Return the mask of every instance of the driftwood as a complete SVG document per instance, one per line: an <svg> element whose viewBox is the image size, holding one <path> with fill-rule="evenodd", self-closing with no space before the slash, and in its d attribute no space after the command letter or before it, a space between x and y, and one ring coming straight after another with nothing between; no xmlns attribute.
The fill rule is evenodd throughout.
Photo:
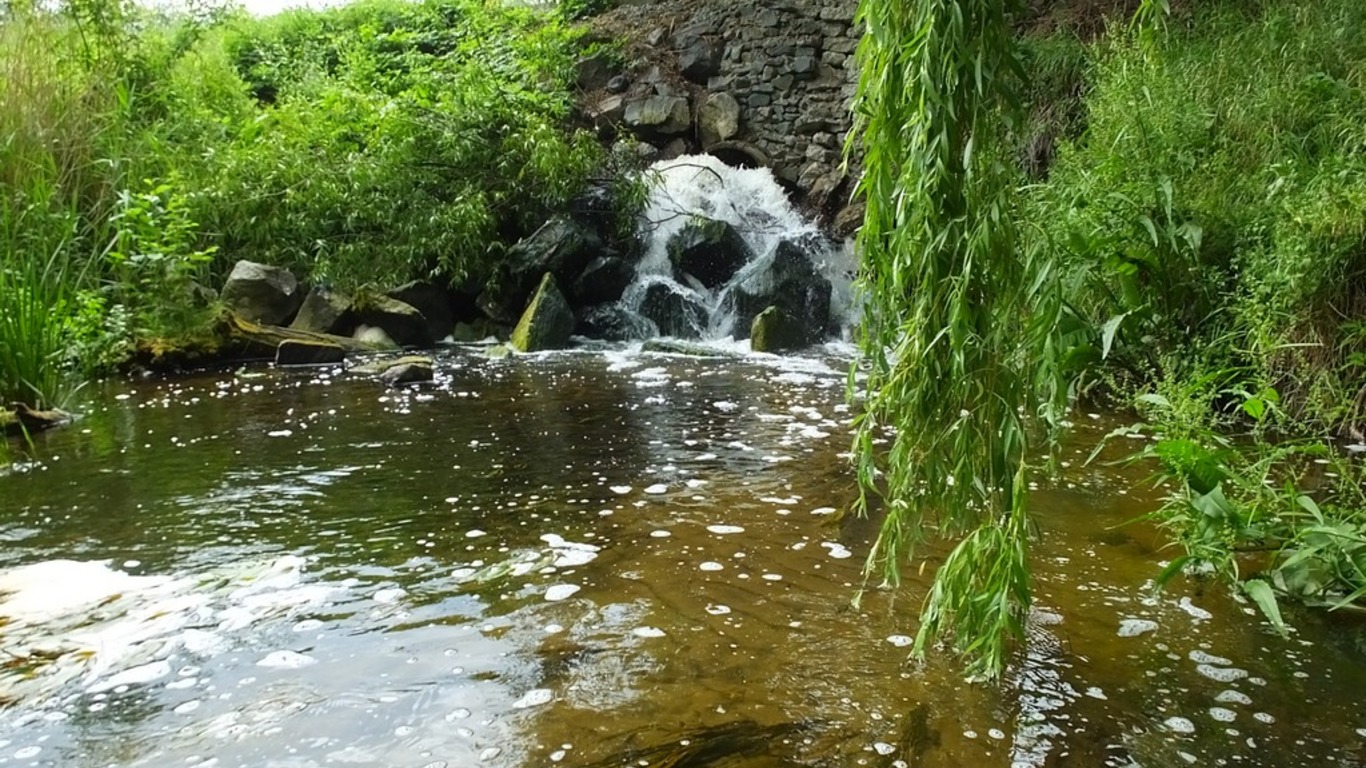
<svg viewBox="0 0 1366 768"><path fill-rule="evenodd" d="M240 349L243 353L258 352L261 357L273 357L280 343L288 340L335 345L348 352L357 352L361 353L394 350L393 346L361 341L353 338L254 323L230 312L224 317L225 349Z"/></svg>
<svg viewBox="0 0 1366 768"><path fill-rule="evenodd" d="M0 424L7 436L16 436L40 432L68 422L72 419L70 414L60 410L35 410L23 403L16 403L9 404L9 410L0 410Z"/></svg>

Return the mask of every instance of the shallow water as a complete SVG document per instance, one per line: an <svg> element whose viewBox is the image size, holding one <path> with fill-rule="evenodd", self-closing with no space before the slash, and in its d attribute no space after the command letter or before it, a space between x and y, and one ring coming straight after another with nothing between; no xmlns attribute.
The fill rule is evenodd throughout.
<svg viewBox="0 0 1366 768"><path fill-rule="evenodd" d="M856 492L842 452L849 446L843 360L836 354L804 358L698 359L612 350L486 360L467 350L442 353L435 385L397 392L343 373L261 370L104 385L79 424L40 438L35 461L0 480L0 631L0 766L687 766L1360 765L1366 758L1366 716L1356 704L1366 678L1342 626L1315 614L1293 614L1300 631L1281 640L1222 588L1181 582L1154 597L1150 581L1171 552L1152 528L1118 525L1153 507L1141 471L1079 466L1104 426L1083 416L1065 475L1034 497L1042 538L1035 548L1039 599L1027 641L1002 686L965 685L953 660L939 653L923 666L906 660L925 581L914 572L898 592L873 590L851 608L872 529L866 522L832 523Z"/></svg>

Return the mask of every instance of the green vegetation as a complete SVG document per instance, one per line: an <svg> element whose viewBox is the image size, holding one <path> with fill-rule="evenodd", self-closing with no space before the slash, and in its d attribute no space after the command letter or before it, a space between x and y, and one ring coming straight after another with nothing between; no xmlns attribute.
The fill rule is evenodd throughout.
<svg viewBox="0 0 1366 768"><path fill-rule="evenodd" d="M1030 445L1049 440L1069 399L1101 400L1137 409L1144 422L1131 428L1156 438L1138 458L1153 460L1172 495L1155 517L1187 551L1160 576L1216 574L1238 581L1276 627L1284 626L1277 595L1337 606L1366 596L1366 467L1331 443L1336 435L1360 435L1366 415L1366 42L1366 8L1351 0L1241 3L1207 0L1168 18L1161 0L1144 3L1136 24L1113 18L1108 35L1086 44L1063 31L1045 39L1008 40L1003 0L865 2L859 111L868 214L860 239L869 309L863 345L872 361L867 410L859 425L860 476L865 493L881 492L888 514L870 569L884 565L889 576L928 534L960 541L939 569L924 611L917 652L942 636L988 676L1001 670L1004 644L1029 601L1022 486ZM1010 99L1014 50L1023 64L1025 111ZM890 426L890 451L875 447ZM1011 146L1025 162L1006 162Z"/></svg>
<svg viewBox="0 0 1366 768"><path fill-rule="evenodd" d="M280 264L306 278L348 285L436 276L453 283L483 275L502 252L501 243L515 240L579 191L603 155L592 136L567 126L577 34L556 16L469 0L369 0L326 11L293 11L261 20L218 7L166 18L118 0L77 0L59 7L15 3L0 8L0 290L0 395L37 404L59 402L70 389L68 372L103 368L126 353L132 340L183 335L212 316L207 286L240 257Z"/></svg>

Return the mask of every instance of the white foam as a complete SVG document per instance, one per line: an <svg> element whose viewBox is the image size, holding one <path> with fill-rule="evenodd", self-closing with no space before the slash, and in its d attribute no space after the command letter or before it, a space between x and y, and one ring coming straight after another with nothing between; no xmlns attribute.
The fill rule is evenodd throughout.
<svg viewBox="0 0 1366 768"><path fill-rule="evenodd" d="M577 585L563 584L549 586L544 595L544 599L548 601L561 601L566 599L580 591L581 587Z"/></svg>
<svg viewBox="0 0 1366 768"><path fill-rule="evenodd" d="M1117 634L1121 637L1136 637L1154 631L1158 629L1158 624L1151 620L1130 618L1121 620Z"/></svg>
<svg viewBox="0 0 1366 768"><path fill-rule="evenodd" d="M268 668L289 669L297 669L315 664L317 659L305 654L287 650L278 650L257 661L257 666Z"/></svg>
<svg viewBox="0 0 1366 768"><path fill-rule="evenodd" d="M554 694L552 690L548 689L534 689L525 693L511 705L515 709L523 709L546 704L550 702L554 699Z"/></svg>
<svg viewBox="0 0 1366 768"><path fill-rule="evenodd" d="M746 530L741 526L729 525L710 525L706 527L709 532L720 535L725 535L742 533Z"/></svg>

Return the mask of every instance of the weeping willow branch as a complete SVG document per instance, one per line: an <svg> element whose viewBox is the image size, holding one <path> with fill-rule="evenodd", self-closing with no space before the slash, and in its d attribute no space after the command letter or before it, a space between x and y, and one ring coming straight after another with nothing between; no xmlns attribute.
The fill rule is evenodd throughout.
<svg viewBox="0 0 1366 768"><path fill-rule="evenodd" d="M859 239L865 314L860 342L868 364L865 404L856 425L855 451L864 513L877 493L886 501L886 517L864 573L896 584L900 566L930 537L962 539L938 571L923 610L916 653L942 639L967 656L971 673L993 677L1002 670L1011 636L1020 633L1029 598L1026 459L1031 444L1024 414L1039 411L1039 393L1051 380L1051 279L1046 266L1017 252L1011 182L1000 137L1016 110L1021 72L1009 16L1024 5L1017 0L862 0L857 18L866 28L858 52L862 72L855 107L856 131L865 171L859 186L868 206Z"/></svg>

